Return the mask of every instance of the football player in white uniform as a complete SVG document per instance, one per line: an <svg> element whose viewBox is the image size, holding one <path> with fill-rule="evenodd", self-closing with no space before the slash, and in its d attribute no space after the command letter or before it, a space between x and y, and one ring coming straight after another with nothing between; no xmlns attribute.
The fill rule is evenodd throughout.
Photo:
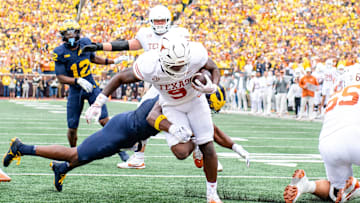
<svg viewBox="0 0 360 203"><path fill-rule="evenodd" d="M203 160L204 170L207 181L207 202L221 202L216 190L217 186L217 157L213 143L213 138L214 130L209 107L204 93L212 93L216 91L220 76L219 70L213 61L209 59L206 49L199 43L192 42L190 43L185 38L181 38L177 35L168 33L163 37L160 52L156 51L152 51L146 52L138 57L132 68L127 69L114 76L97 99L97 102L88 109L86 113L87 121L98 116L101 106L105 104L108 96L122 84L136 82L142 80L149 82L158 90L160 96L159 101L164 113L155 120L155 128L164 118L187 127L193 131L195 139L189 140L191 138L180 138L173 136L172 129L169 133L165 133L167 142L175 156L179 159L184 159L188 157L194 149L196 143L199 147L203 154ZM192 78L201 68L205 68L211 72L211 79L207 76L205 77L207 82L204 84L196 80L192 83Z"/></svg>
<svg viewBox="0 0 360 203"><path fill-rule="evenodd" d="M260 72L255 72L254 70L251 74L251 78L249 81L247 89L250 91L251 103L251 111L253 114L262 112L262 99L260 81Z"/></svg>
<svg viewBox="0 0 360 203"><path fill-rule="evenodd" d="M264 71L264 73L263 80L265 81L264 86L265 84L263 96L264 108L264 114L265 116L269 116L271 113L271 101L273 94L273 85L275 81L271 71Z"/></svg>
<svg viewBox="0 0 360 203"><path fill-rule="evenodd" d="M322 97L321 104L319 108L320 112L324 106L331 95L333 94L335 86L335 82L337 75L337 71L335 67L334 68L334 63L333 59L327 59L325 63L325 67L323 71L323 76L322 91L321 93Z"/></svg>
<svg viewBox="0 0 360 203"><path fill-rule="evenodd" d="M334 93L329 100L326 107L323 124L319 139L319 150L325 166L327 176L327 180L309 181L306 176L304 170L300 169L295 171L291 183L285 188L284 195L285 202L294 202L304 193L311 193L323 199L330 199L337 202L345 202L351 199L360 197L360 185L357 179L353 177L352 164L360 165L360 148L355 143L360 142L360 121L359 117L360 111L360 104L359 100L360 90L360 77L356 77L357 74L353 74L352 84L339 91Z"/></svg>
<svg viewBox="0 0 360 203"><path fill-rule="evenodd" d="M189 39L190 35L187 29L181 27L171 26L171 14L167 7L160 5L158 5L150 9L149 18L150 27L146 27L140 28L136 35L134 39L127 40L123 41L116 41L109 43L99 43L87 46L82 49L82 51L97 51L99 50L110 51L137 50L144 49L145 52L152 50L160 50L160 46L161 40L166 33L172 33L184 38ZM146 145L145 143L141 150L136 152L124 163L119 163L116 165L120 168L126 168L141 169L145 168L144 153ZM159 94L157 90L152 86L146 93L142 98L140 105L144 101L148 99L153 98Z"/></svg>

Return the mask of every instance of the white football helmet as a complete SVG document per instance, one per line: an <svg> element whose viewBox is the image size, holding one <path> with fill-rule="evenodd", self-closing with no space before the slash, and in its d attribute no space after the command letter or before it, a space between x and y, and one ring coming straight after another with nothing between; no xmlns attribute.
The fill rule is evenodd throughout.
<svg viewBox="0 0 360 203"><path fill-rule="evenodd" d="M160 5L153 7L150 11L149 15L149 19L151 26L153 30L156 34L163 34L169 30L170 28L171 20L171 16L170 12L165 6ZM166 21L164 25L156 25L154 24L154 20L164 20Z"/></svg>
<svg viewBox="0 0 360 203"><path fill-rule="evenodd" d="M188 69L188 65L190 61L190 55L189 42L185 38L181 37L175 35L167 34L162 39L160 51L160 61L164 72L169 76L174 79L180 79L186 75Z"/></svg>
<svg viewBox="0 0 360 203"><path fill-rule="evenodd" d="M337 69L337 71L339 75L343 75L345 68L346 67L342 64L340 64Z"/></svg>

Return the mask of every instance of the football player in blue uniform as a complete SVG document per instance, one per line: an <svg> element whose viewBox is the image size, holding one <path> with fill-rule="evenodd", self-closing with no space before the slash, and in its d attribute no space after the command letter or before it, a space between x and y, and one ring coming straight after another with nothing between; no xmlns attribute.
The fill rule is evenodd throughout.
<svg viewBox="0 0 360 203"><path fill-rule="evenodd" d="M86 138L78 147L71 148L59 145L43 146L26 145L21 142L19 138L13 138L11 144L9 151L4 155L3 164L6 168L14 159L20 161L21 156L32 155L66 162L57 162L53 161L50 165L54 173L55 177L54 183L57 190L61 191L64 178L67 172L77 167L91 162L92 161L110 156L116 153L121 149L130 148L136 149L142 146L141 141L145 140L152 136L156 135L160 130L164 130L172 134L185 142L190 140L191 131L185 127L179 126L172 124L165 118L161 117L161 107L157 104L158 96L152 99L149 99L142 103L135 111L131 111L119 114L115 116L100 130ZM154 127L149 124L150 122Z"/></svg>
<svg viewBox="0 0 360 203"><path fill-rule="evenodd" d="M88 137L77 147L71 148L59 145L43 146L28 145L21 142L19 138L12 138L8 152L4 155L3 164L6 168L15 159L20 163L21 156L30 155L63 161L59 162L53 161L50 165L54 173L54 183L57 190L61 192L64 179L67 172L75 168L86 164L96 160L111 156L116 153L121 149L130 148L135 151L142 148L142 142L150 137L155 135L162 130L166 131L177 137L182 143L191 144L190 137L192 135L190 130L185 127L170 123L167 119L163 117L161 107L158 103L158 97L144 101L136 110L123 113L116 115L108 122L106 126ZM208 101L211 108L215 111L219 111L224 104L223 88L219 88L213 95L208 97ZM214 136L216 140L225 142L221 146L229 148L235 144L226 146L226 142L233 143L229 137L221 131L218 127L214 125ZM184 159L190 154L176 154L177 158ZM196 147L192 143L192 148ZM245 150L241 153L247 153Z"/></svg>
<svg viewBox="0 0 360 203"><path fill-rule="evenodd" d="M114 59L103 58L95 55L95 52L87 52L81 53L80 49L84 46L91 44L91 40L87 38L80 38L80 26L75 20L65 20L60 28L60 33L64 42L63 44L55 48L53 52L53 59L55 62L55 70L57 78L61 83L70 85L70 90L67 103L67 117L68 131L67 135L70 146L75 148L77 140L77 129L79 124L79 120L83 107L85 98L88 102L90 106L95 100L98 94L101 92L92 75L91 70L90 63L103 64L103 65L119 63L125 59L124 56ZM109 119L106 106L103 106L99 120L100 123L103 127Z"/></svg>

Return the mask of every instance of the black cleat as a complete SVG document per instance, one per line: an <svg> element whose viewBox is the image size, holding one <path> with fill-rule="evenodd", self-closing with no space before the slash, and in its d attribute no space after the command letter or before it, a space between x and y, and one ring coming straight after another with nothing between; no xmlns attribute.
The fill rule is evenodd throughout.
<svg viewBox="0 0 360 203"><path fill-rule="evenodd" d="M3 160L3 166L6 167L10 165L10 164L13 160L17 160L17 165L21 164L20 163L21 157L22 156L19 150L20 145L22 145L22 143L20 139L16 137L15 137L11 139L10 147L7 153L4 155Z"/></svg>
<svg viewBox="0 0 360 203"><path fill-rule="evenodd" d="M54 173L54 184L57 191L61 192L62 190L62 188L63 182L66 176L66 172L64 172L62 171L64 166L63 165L64 163L53 161L50 164L50 166Z"/></svg>

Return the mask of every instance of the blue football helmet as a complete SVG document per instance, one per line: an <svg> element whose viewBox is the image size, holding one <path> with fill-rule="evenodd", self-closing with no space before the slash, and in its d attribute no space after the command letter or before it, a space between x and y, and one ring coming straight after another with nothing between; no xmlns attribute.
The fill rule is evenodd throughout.
<svg viewBox="0 0 360 203"><path fill-rule="evenodd" d="M208 101L211 110L212 110L217 113L217 111L218 113L225 104L226 102L226 94L224 86L218 85L217 91L211 94L206 94L206 97Z"/></svg>
<svg viewBox="0 0 360 203"><path fill-rule="evenodd" d="M61 24L60 29L60 33L64 42L71 48L74 48L78 46L80 38L80 31L81 29L79 24L75 21L70 19L71 20L66 20Z"/></svg>

